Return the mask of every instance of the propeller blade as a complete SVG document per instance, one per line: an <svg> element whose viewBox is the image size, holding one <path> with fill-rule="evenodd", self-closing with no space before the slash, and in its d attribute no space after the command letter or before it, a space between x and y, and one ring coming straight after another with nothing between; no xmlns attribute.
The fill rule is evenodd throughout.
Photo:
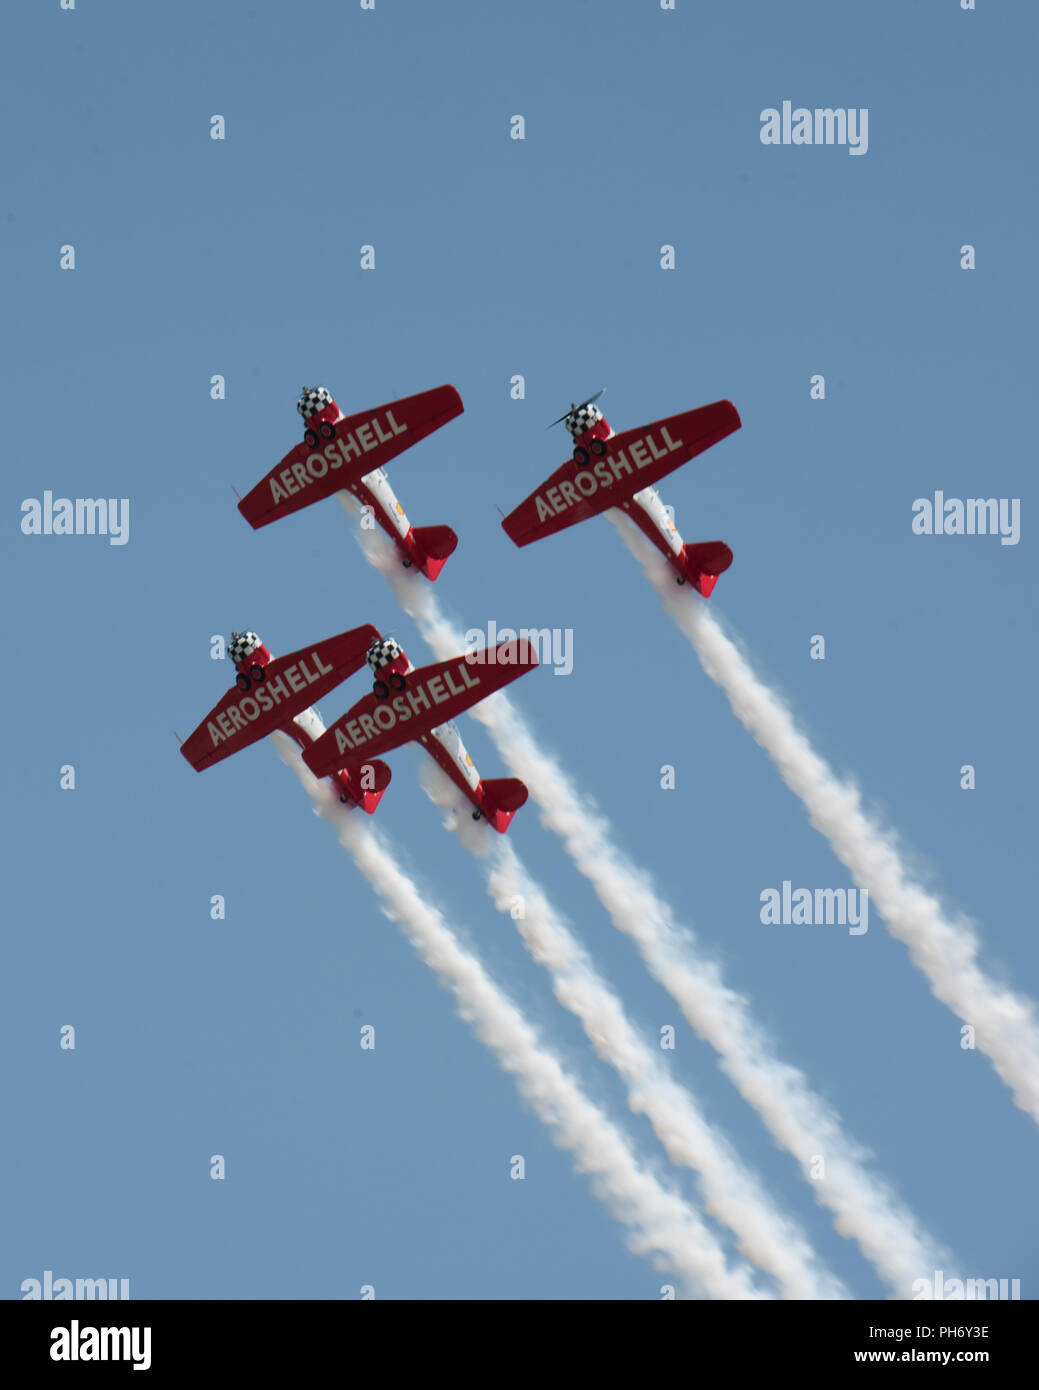
<svg viewBox="0 0 1039 1390"><path fill-rule="evenodd" d="M551 428L567 419L567 417L575 411L595 402L603 395L606 388L604 387L582 402L578 404L572 403L570 409L546 428Z"/></svg>

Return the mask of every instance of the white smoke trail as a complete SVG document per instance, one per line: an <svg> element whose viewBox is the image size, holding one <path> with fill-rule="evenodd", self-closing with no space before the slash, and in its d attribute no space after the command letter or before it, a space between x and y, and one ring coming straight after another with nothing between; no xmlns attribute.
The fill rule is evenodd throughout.
<svg viewBox="0 0 1039 1390"><path fill-rule="evenodd" d="M459 1014L494 1053L503 1069L514 1075L519 1089L559 1146L569 1150L578 1171L590 1175L595 1193L631 1232L630 1249L650 1256L658 1268L668 1268L687 1282L686 1292L703 1293L710 1298L750 1300L769 1296L756 1288L747 1265L728 1266L722 1246L696 1213L678 1195L664 1187L639 1161L624 1135L586 1095L542 1042L516 1005L494 984L477 958L463 948L437 909L423 897L415 883L402 871L380 837L361 822L361 813L344 808L328 784L314 779L288 736L274 735L280 756L299 778L313 800L315 812L333 824L342 843L377 894L388 917L397 923L425 962L455 996ZM311 711L310 730L317 737L324 726Z"/></svg>
<svg viewBox="0 0 1039 1390"><path fill-rule="evenodd" d="M524 780L541 809L543 823L560 837L575 866L589 880L616 927L634 940L652 976L673 996L693 1029L718 1052L723 1070L779 1143L793 1155L818 1200L834 1213L836 1230L855 1241L881 1277L899 1297L910 1297L913 1281L954 1266L952 1257L926 1234L888 1186L867 1170L868 1154L845 1135L837 1113L813 1093L803 1072L778 1060L774 1043L753 1020L748 1000L724 984L718 964L700 955L694 935L677 924L669 907L657 894L648 875L633 865L611 838L609 822L597 807L585 800L557 761L547 753L503 691L474 707L471 714L486 726L511 771ZM381 572L440 660L462 651L465 637L442 615L430 585L402 571L390 546L372 531L357 531L367 559ZM819 1159L825 1160L824 1176L820 1176Z"/></svg>
<svg viewBox="0 0 1039 1390"><path fill-rule="evenodd" d="M489 892L499 910L511 916L531 956L551 973L555 998L578 1018L600 1057L615 1069L627 1085L630 1109L647 1117L671 1161L698 1171L705 1210L735 1234L741 1254L776 1279L784 1298L814 1300L850 1297L847 1289L820 1264L800 1229L782 1216L731 1147L705 1119L688 1089L677 1083L629 1021L621 1003L597 971L586 952L523 865L511 844L466 816L458 792L434 763L424 765L422 780L434 802L452 812L447 823L467 848L483 861Z"/></svg>
<svg viewBox="0 0 1039 1390"><path fill-rule="evenodd" d="M929 980L933 994L974 1030L976 1046L985 1053L1011 1092L1017 1106L1039 1121L1039 1026L1033 1002L991 979L977 963L980 941L966 921L950 921L938 900L910 879L895 837L862 811L860 792L853 784L840 780L814 749L778 696L762 683L699 596L679 589L657 551L632 527L618 519L617 527L660 595L669 613L694 647L708 675L724 690L735 714L775 762L785 783L804 804L811 820L884 917L893 935L907 944L912 960Z"/></svg>

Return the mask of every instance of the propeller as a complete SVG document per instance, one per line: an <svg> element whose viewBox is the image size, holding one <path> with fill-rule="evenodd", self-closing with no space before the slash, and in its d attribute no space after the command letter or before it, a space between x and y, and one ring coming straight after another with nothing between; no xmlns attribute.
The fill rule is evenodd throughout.
<svg viewBox="0 0 1039 1390"><path fill-rule="evenodd" d="M584 401L578 404L572 403L570 409L557 419L550 424L547 428L551 428L555 425L564 421L576 410L580 409L596 401L603 395L606 388L602 388Z"/></svg>

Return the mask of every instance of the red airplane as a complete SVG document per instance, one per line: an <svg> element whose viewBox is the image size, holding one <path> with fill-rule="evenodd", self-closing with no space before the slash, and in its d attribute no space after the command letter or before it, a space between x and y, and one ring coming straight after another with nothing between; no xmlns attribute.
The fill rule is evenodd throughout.
<svg viewBox="0 0 1039 1390"><path fill-rule="evenodd" d="M278 730L285 732L305 751L315 742L306 715L309 707L365 665L366 654L380 635L374 626L367 624L274 660L255 632L233 633L227 652L238 671L234 685L180 747L183 755L199 772ZM391 770L376 758L348 768L329 770L344 803L354 805L373 814L390 780Z"/></svg>
<svg viewBox="0 0 1039 1390"><path fill-rule="evenodd" d="M481 780L453 722L454 717L539 664L534 647L523 638L415 670L398 643L390 638L374 641L366 657L375 678L373 691L344 714L303 755L304 762L319 777L370 760L372 755L385 753L411 740L420 743L474 807L473 820L485 817L497 832L504 833L517 810L525 803L529 792L522 781L512 778Z"/></svg>
<svg viewBox="0 0 1039 1390"><path fill-rule="evenodd" d="M732 550L721 540L685 545L653 484L742 426L733 403L724 400L616 435L594 403L604 392L600 391L552 424L564 422L574 441L573 456L503 520L503 528L517 546L523 546L614 507L621 508L665 556L676 573L679 585L689 581L706 599L713 591L718 576L732 564Z"/></svg>
<svg viewBox="0 0 1039 1390"><path fill-rule="evenodd" d="M255 530L345 489L367 507L395 544L406 568L414 565L432 582L458 544L454 531L448 526L412 527L389 483L382 466L463 412L462 400L453 386L446 385L344 418L326 388L303 388L296 406L307 425L302 439L239 504L239 510Z"/></svg>

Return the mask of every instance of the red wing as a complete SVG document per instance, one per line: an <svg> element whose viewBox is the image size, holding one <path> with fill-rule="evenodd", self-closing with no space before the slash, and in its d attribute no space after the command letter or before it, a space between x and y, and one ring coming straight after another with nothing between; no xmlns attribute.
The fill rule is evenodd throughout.
<svg viewBox="0 0 1039 1390"><path fill-rule="evenodd" d="M353 415L335 423L335 439L322 439L315 450L302 440L239 502L239 511L255 529L312 504L362 479L463 412L462 400L453 386L446 385Z"/></svg>
<svg viewBox="0 0 1039 1390"><path fill-rule="evenodd" d="M592 456L588 464L580 467L571 459L564 464L502 522L503 528L518 547L557 532L631 498L637 492L652 485L741 426L740 416L730 401L721 401L614 436L605 442L606 454L602 457Z"/></svg>
<svg viewBox="0 0 1039 1390"><path fill-rule="evenodd" d="M255 683L247 693L233 686L181 746L181 753L199 772L250 745L279 728L328 693L364 665L367 651L380 634L370 623L269 662L263 682Z"/></svg>
<svg viewBox="0 0 1039 1390"><path fill-rule="evenodd" d="M334 723L303 755L308 768L322 777L344 766L376 757L445 723L539 664L533 645L522 639L408 672L405 691L381 699L370 693Z"/></svg>
<svg viewBox="0 0 1039 1390"><path fill-rule="evenodd" d="M600 507L593 506L591 500L578 493L574 477L578 470L573 459L569 459L502 521L502 527L517 546L523 546L543 537L548 536L595 515L606 506L614 504L608 500ZM564 506L559 486L564 481L572 490L567 499L568 505ZM592 470L590 480L584 484L588 489L594 481L596 495L603 489ZM561 509L558 514L554 511L553 504L559 502ZM600 460L594 460L589 468L593 469Z"/></svg>

